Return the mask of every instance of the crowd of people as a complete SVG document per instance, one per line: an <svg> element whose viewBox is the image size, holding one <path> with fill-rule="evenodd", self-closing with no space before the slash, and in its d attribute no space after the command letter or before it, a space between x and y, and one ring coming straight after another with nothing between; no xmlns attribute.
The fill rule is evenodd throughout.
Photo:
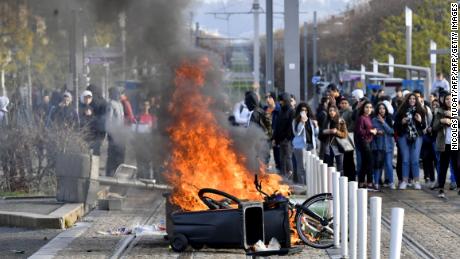
<svg viewBox="0 0 460 259"><path fill-rule="evenodd" d="M256 95L253 91L246 92L245 99L235 105L230 120L234 126L245 127L258 126L265 132L278 173L299 184L306 184L306 151L315 152L329 166L333 166L343 175L348 177L350 181L358 180L359 187L380 191L382 187L405 190L409 187L418 190L425 184L427 188L436 189L439 197L445 197L444 191L447 173L450 164L450 190L456 190L460 180L460 164L459 151L451 149L452 99L448 83L439 73L433 85L434 90L429 97L429 101L425 100L423 92L418 90L410 91L397 87L394 96L387 96L382 88L366 96L361 89L354 89L349 96L343 95L337 85L330 84L320 102L315 114L307 102L296 103L295 97L287 93L283 93L277 96L272 91L264 95L265 102L254 101ZM264 160L267 164L271 154L266 154ZM394 167L396 169L397 183L394 177ZM419 173L423 167L423 176Z"/></svg>
<svg viewBox="0 0 460 259"><path fill-rule="evenodd" d="M105 168L107 176L113 176L120 164L124 163L126 150L128 144L125 132L135 133L136 141L141 138L144 144L151 139L152 133L157 127L156 105L150 105L154 98L139 101L139 109L133 109L128 96L117 87L110 88L107 101L103 96L101 88L94 85L89 85L78 98L74 98L71 92L65 90L52 92L45 90L40 91L40 98L34 98L33 107L33 119L35 124L48 130L70 130L80 132L83 140L94 155L101 156L101 148L105 139L107 139L107 160ZM134 148L138 169L137 174L139 178L151 178L153 173L152 157L147 157L149 152L139 152ZM8 110L9 98L2 96L0 100L0 124L7 128L8 120ZM134 114L133 110L139 110L139 114Z"/></svg>

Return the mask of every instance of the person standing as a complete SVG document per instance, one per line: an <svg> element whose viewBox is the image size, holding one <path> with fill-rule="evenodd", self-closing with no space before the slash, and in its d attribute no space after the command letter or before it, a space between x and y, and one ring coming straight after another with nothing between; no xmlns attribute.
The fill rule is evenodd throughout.
<svg viewBox="0 0 460 259"><path fill-rule="evenodd" d="M345 121L340 117L338 109L335 105L331 105L328 109L328 116L321 128L319 133L319 137L321 141L321 145L325 146L325 160L329 166L334 166L334 161L335 161L337 172L343 172L343 153L339 150L338 143L336 138L347 138L348 134L347 127Z"/></svg>
<svg viewBox="0 0 460 259"><path fill-rule="evenodd" d="M365 101L359 111L359 116L357 119L355 127L355 133L356 145L360 147L361 157L361 165L360 170L358 175L360 188L373 188L372 170L373 160L371 147L371 143L374 137L377 133L377 129L372 125L371 117L370 117L373 111L373 107L371 102Z"/></svg>
<svg viewBox="0 0 460 259"><path fill-rule="evenodd" d="M120 97L120 101L122 104L123 108L125 125L128 126L132 126L130 125L136 124L136 120L134 115L131 103L129 100L127 95L123 92L122 92Z"/></svg>
<svg viewBox="0 0 460 259"><path fill-rule="evenodd" d="M262 160L267 166L270 159L270 147L269 143L272 137L271 116L267 113L260 107L258 97L255 92L250 92L246 93L245 100L245 104L249 111L250 111L248 124L247 125L248 128L254 125L260 129L264 132L265 136L256 143L256 151L261 162Z"/></svg>
<svg viewBox="0 0 460 259"><path fill-rule="evenodd" d="M142 103L141 108L140 106L141 112L137 117L135 126L135 130L136 134L134 146L136 156L137 168L137 177L140 178L147 179L152 178L153 170L153 159L152 154L153 153L149 152L152 145L153 138L152 131L156 126L156 117L150 113L151 106L149 101L147 100ZM159 180L159 176L155 175L154 179Z"/></svg>
<svg viewBox="0 0 460 259"><path fill-rule="evenodd" d="M50 95L48 91L44 90L42 95L42 99L41 103L37 106L35 112L35 116L36 122L40 125L44 125L44 124L46 121L49 114L51 108L50 99Z"/></svg>
<svg viewBox="0 0 460 259"><path fill-rule="evenodd" d="M353 112L350 106L348 99L343 96L340 101L340 114L346 123L348 132L349 136L350 134L350 139L354 139L354 130L355 122L353 119ZM356 174L356 170L354 158L355 150L351 150L353 151L348 151L344 152L344 157L343 168L344 176L348 177L349 181L355 181Z"/></svg>
<svg viewBox="0 0 460 259"><path fill-rule="evenodd" d="M68 92L64 92L62 100L57 107L51 108L50 115L50 120L48 124L56 128L63 129L76 129L79 125L79 117L76 111L72 105L72 95Z"/></svg>
<svg viewBox="0 0 460 259"><path fill-rule="evenodd" d="M450 91L450 87L449 82L445 79L443 74L442 72L438 72L434 81L432 85L432 90L433 88L435 92L446 91Z"/></svg>
<svg viewBox="0 0 460 259"><path fill-rule="evenodd" d="M296 108L295 118L292 123L294 138L292 142L297 165L297 173L295 178L298 183L305 185L306 183L306 151L316 150L316 138L319 132L318 125L316 120L314 120L311 108L305 103L301 101Z"/></svg>
<svg viewBox="0 0 460 259"><path fill-rule="evenodd" d="M377 133L372 142L371 143L371 147L373 154L374 185L375 189L380 190L380 185L382 170L385 169L385 180L389 185L390 189L395 189L393 177L393 170L392 163L394 146L393 135L394 135L393 124L391 117L388 113L388 110L385 104L379 102L376 107L376 115L372 119L372 123L373 127L377 129Z"/></svg>
<svg viewBox="0 0 460 259"><path fill-rule="evenodd" d="M107 153L106 176L113 176L115 172L119 165L123 163L125 158L125 139L121 134L117 136L117 134L121 128L124 124L124 117L123 106L120 101L120 91L115 87L109 88L109 96L110 100L108 105L107 114L107 124L106 124L108 135L108 149Z"/></svg>
<svg viewBox="0 0 460 259"><path fill-rule="evenodd" d="M97 143L97 132L98 134L97 119L95 113L91 104L93 100L93 97L91 92L87 90L84 90L80 97L79 113L80 121L80 128L85 131L84 138L88 144L91 150L95 150Z"/></svg>
<svg viewBox="0 0 460 259"><path fill-rule="evenodd" d="M458 150L452 150L451 147L452 119L453 119L451 111L452 103L452 98L450 93L444 97L444 103L436 112L434 121L433 126L433 130L437 132L436 141L436 149L440 154L440 168L438 180L438 186L439 190L438 197L445 198L444 187L446 180L447 170L450 163L454 163L454 170L450 170L452 174L455 174L455 178L458 186L460 177L460 171L458 157ZM460 195L460 190L458 194Z"/></svg>
<svg viewBox="0 0 460 259"><path fill-rule="evenodd" d="M102 95L102 90L98 86L91 84L85 89L92 93L92 100L89 105L90 105L94 114L95 118L95 136L93 144L93 155L100 156L102 143L105 138L106 134L106 121L107 103L104 99Z"/></svg>
<svg viewBox="0 0 460 259"><path fill-rule="evenodd" d="M271 116L272 134L276 123L277 119L279 115L280 111L281 108L279 104L276 100L276 94L273 92L268 92L265 96L266 106L264 109L266 113L270 115ZM280 159L279 146L277 145L273 145L271 144L273 152L274 162L275 160L275 166L278 171L280 170Z"/></svg>
<svg viewBox="0 0 460 259"><path fill-rule="evenodd" d="M293 155L292 144L293 135L292 126L292 122L295 116L294 110L292 109L290 101L291 101L290 94L286 93L282 93L280 100L280 105L281 107L279 115L277 119L273 134L273 139L276 145L280 145L280 160L281 166L280 174L288 178L292 177L293 172L292 153Z"/></svg>
<svg viewBox="0 0 460 259"><path fill-rule="evenodd" d="M398 137L398 141L402 158L402 176L403 180L398 187L401 189L406 189L409 177L409 173L412 172L415 181L414 186L415 189L422 189L419 180L419 160L421 148L423 140L422 141L423 130L426 126L425 119L425 113L419 102L414 94L411 93L406 96L404 103L400 107L396 114L395 123L395 127Z"/></svg>

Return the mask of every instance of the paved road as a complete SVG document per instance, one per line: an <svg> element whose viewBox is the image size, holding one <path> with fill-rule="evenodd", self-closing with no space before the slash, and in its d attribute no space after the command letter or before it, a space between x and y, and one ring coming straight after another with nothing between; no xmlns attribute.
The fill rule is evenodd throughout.
<svg viewBox="0 0 460 259"><path fill-rule="evenodd" d="M383 200L383 216L389 219L391 207L401 207L405 209L404 233L436 258L456 258L460 253L460 247L453 244L460 244L460 197L453 192L447 192L449 199L443 200L436 197L436 193L428 190L417 191L413 190L399 191L385 190L380 193L369 193L369 197L374 196L381 196ZM73 240L67 247L63 247L57 254L56 258L109 258L127 236L118 236L104 235L103 232L125 226L131 227L137 224L142 224L149 216L151 222L158 222L164 219L164 200L160 193L149 191L130 191L123 211L108 211L94 210L82 220L92 225L87 231ZM149 258L153 255L157 258L246 258L242 250L219 250L206 248L199 251L190 250L181 254L172 252L167 241L160 237L145 237L135 240L127 249L123 258ZM32 230L8 228L0 228L0 258L26 258L60 232L59 230ZM331 250L326 251L304 247L302 253L289 258L329 258L337 251ZM382 258L388 257L389 251L389 229L382 227ZM421 258L411 245L404 243L402 249L402 258ZM15 250L24 252L24 254L16 254Z"/></svg>

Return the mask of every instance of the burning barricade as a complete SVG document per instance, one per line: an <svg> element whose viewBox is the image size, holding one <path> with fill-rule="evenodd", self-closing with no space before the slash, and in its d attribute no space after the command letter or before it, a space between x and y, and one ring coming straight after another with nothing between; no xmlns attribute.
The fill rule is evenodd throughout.
<svg viewBox="0 0 460 259"><path fill-rule="evenodd" d="M183 62L175 71L175 87L169 112L173 122L168 129L172 148L171 158L168 164L166 177L174 191L166 196L166 222L168 237L174 251L184 251L189 244L196 249L206 246L220 248L234 248L253 249L259 241L267 242L274 238L284 250L299 240L296 231L291 230L294 226L294 218L290 214L290 208L297 209L297 214L304 209L299 205L294 205L286 198L289 194L289 186L282 183L279 175L265 173L262 168L254 182L254 175L245 165L246 158L236 152L227 131L220 125L211 111L212 99L202 93L206 78L206 71L211 67L207 58L202 58L197 62ZM297 216L299 222L306 222L305 217L315 218L322 233L332 223L313 213Z"/></svg>

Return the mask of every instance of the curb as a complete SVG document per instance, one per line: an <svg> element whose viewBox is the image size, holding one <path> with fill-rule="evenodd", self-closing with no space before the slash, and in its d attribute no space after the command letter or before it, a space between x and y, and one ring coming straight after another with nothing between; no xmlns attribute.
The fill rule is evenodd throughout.
<svg viewBox="0 0 460 259"><path fill-rule="evenodd" d="M20 227L27 228L36 228L34 229L42 228L65 229L75 224L76 221L81 218L84 214L84 207L83 203L73 203L69 204L65 204L59 208L47 215L33 213L21 212L0 211L0 226Z"/></svg>

